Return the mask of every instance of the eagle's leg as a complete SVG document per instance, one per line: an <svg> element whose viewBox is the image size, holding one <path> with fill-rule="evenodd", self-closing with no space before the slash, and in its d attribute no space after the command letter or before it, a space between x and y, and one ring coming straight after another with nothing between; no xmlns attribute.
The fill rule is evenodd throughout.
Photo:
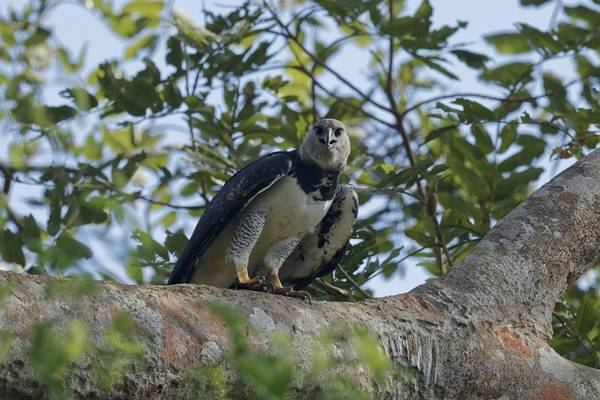
<svg viewBox="0 0 600 400"><path fill-rule="evenodd" d="M291 254L301 240L304 235L299 235L279 241L272 245L264 259L262 268L266 274L270 291L275 294L276 294L299 298L306 300L311 301L310 295L304 291L297 291L290 287L284 287L279 278L278 272L283 263Z"/></svg>
<svg viewBox="0 0 600 400"><path fill-rule="evenodd" d="M235 266L237 281L236 288L249 290L264 291L266 290L265 284L258 277L250 278L248 271L248 266L251 253L262 231L265 224L267 214L265 210L254 209L245 211L241 214L230 244L227 253L227 261Z"/></svg>

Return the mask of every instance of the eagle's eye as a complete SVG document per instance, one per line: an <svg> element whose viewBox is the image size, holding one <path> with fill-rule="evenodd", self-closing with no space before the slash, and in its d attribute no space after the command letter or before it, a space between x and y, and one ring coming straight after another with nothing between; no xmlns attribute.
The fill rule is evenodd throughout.
<svg viewBox="0 0 600 400"><path fill-rule="evenodd" d="M343 129L341 128L337 128L335 131L335 136L338 137L343 133Z"/></svg>
<svg viewBox="0 0 600 400"><path fill-rule="evenodd" d="M323 128L321 127L316 127L315 129L315 133L320 136L320 134L321 136L323 132Z"/></svg>

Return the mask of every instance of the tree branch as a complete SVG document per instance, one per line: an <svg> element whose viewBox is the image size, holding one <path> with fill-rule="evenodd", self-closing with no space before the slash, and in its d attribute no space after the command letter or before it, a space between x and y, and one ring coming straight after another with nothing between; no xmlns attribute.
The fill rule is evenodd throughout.
<svg viewBox="0 0 600 400"><path fill-rule="evenodd" d="M520 318L520 324L528 325L541 333L547 338L551 337L552 310L560 295L588 269L600 260L600 151L596 150L560 174L530 196L527 200L512 211L483 238L473 252L461 264L424 291L443 291L442 295L458 300L452 307L456 311L463 307L462 302L473 304L470 312L481 317L494 314L499 310L508 319Z"/></svg>
<svg viewBox="0 0 600 400"><path fill-rule="evenodd" d="M546 98L554 94L552 91L540 94L541 95L523 97L513 98L512 99L513 91L504 97L471 92L461 92L436 96L416 103L408 107L400 114L403 118L408 114L424 105L444 100L462 97L479 98L479 99L497 101L505 103L519 103L530 102ZM565 84L564 87L566 89L582 80L576 79Z"/></svg>
<svg viewBox="0 0 600 400"><path fill-rule="evenodd" d="M84 357L76 361L65 382L77 398L118 399L123 398L178 399L191 369L204 365L219 366L232 376L227 354L230 343L228 332L211 310L213 302L225 302L246 316L255 329L243 329L253 348L265 351L280 343L269 336L272 331L288 336L301 371L310 369L312 349L319 345L318 333L331 329L367 328L377 335L381 347L404 373L390 375L381 385L367 380L364 371L349 368L341 373L365 387L377 398L410 399L500 399L589 399L600 398L600 371L575 364L560 357L548 345L548 324L555 301L564 289L600 258L600 151L596 151L555 178L513 211L481 241L471 255L447 274L406 294L356 303L305 302L283 296L194 285L158 286L130 286L103 281L94 292L80 299L53 294L47 290L48 278L4 272L0 274L0 281L12 289L0 309L1 328L13 335L12 347L7 360L0 368L0 392L12 398L44 398L44 387L36 383L27 360L35 325L42 321L59 330L65 329L71 319L87 324L90 339L97 342L102 338L115 315L126 314L132 318L137 340L143 347L142 359L131 364L120 384L105 393L93 379L94 358ZM354 351L350 342L334 338L332 344L341 355ZM300 394L305 392L306 386L320 383L299 381L294 389Z"/></svg>

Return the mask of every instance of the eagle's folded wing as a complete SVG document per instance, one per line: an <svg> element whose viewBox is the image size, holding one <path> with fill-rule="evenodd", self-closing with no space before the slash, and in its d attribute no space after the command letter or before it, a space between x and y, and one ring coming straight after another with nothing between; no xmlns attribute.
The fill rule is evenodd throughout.
<svg viewBox="0 0 600 400"><path fill-rule="evenodd" d="M314 279L331 273L344 256L351 236L353 227L358 211L358 200L354 189L348 185L339 185L333 202L326 215L317 227L314 232L306 235L280 269L279 276L284 285L291 285L297 290L303 289Z"/></svg>
<svg viewBox="0 0 600 400"><path fill-rule="evenodd" d="M259 194L266 190L281 179L290 174L293 163L292 159L287 152L276 152L265 156L253 162L239 171L228 180L210 202L180 256L169 278L168 284L184 283L189 282L194 274L197 260L221 231Z"/></svg>

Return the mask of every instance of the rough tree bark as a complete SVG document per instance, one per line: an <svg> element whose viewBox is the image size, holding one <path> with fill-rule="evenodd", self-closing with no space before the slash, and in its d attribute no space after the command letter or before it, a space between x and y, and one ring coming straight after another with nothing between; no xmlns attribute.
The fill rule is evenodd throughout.
<svg viewBox="0 0 600 400"><path fill-rule="evenodd" d="M166 286L129 286L108 282L102 283L100 291L77 303L61 297L49 301L44 290L46 278L8 273L0 275L1 280L11 282L14 291L0 310L1 327L18 333L12 353L0 373L0 391L10 398L39 398L41 389L35 385L24 363L32 325L42 319L60 326L72 317L88 321L93 336L99 336L109 326L112 316L120 312L129 313L144 330L143 341L145 348L144 363L137 364L128 372L124 383L108 395L102 395L90 380L90 363L80 362L69 384L75 394L95 398L174 398L187 366L220 361L227 346L227 332L220 321L209 312L209 304L216 300L225 301L246 314L259 332L279 330L289 335L299 359L306 359L317 332L345 324L368 328L377 334L383 348L395 361L416 371L413 377L389 381L385 387L372 387L379 398L400 399L600 399L600 371L575 364L559 356L550 348L552 310L561 293L583 273L600 260L600 151L596 151L557 176L514 210L485 237L469 257L443 277L419 287L409 293L355 304L319 302L310 305L299 300L265 294L190 285ZM268 334L251 336L251 342L259 349L269 348Z"/></svg>

